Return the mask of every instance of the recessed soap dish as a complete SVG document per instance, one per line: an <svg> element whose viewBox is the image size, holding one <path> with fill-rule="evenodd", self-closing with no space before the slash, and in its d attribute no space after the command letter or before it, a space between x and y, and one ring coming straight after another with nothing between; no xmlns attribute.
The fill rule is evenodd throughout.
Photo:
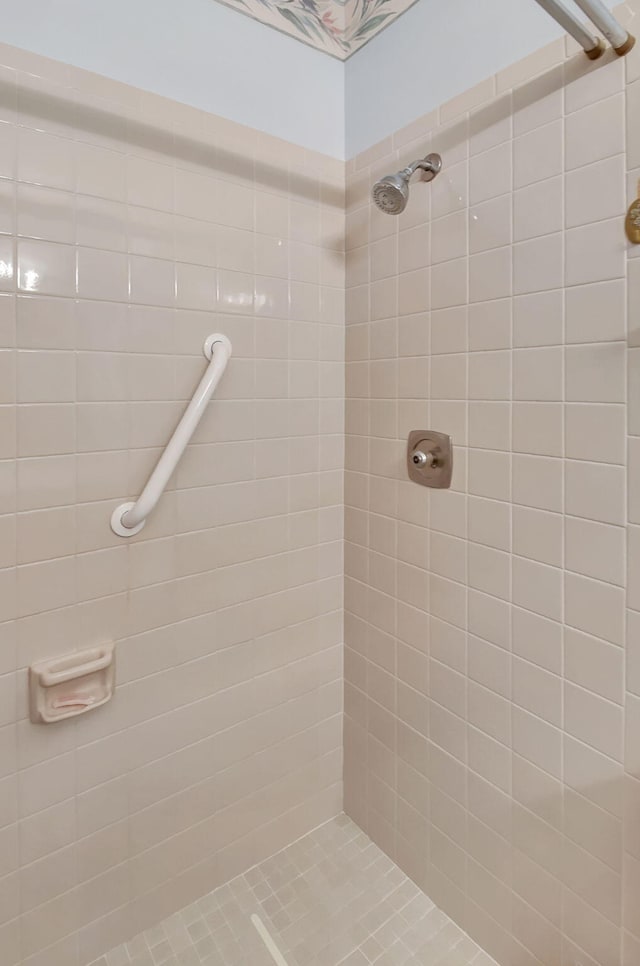
<svg viewBox="0 0 640 966"><path fill-rule="evenodd" d="M30 714L31 721L35 723L51 723L79 715L99 707L109 701L113 694L115 681L115 654L113 644L102 644L95 648L77 652L32 665L29 670Z"/></svg>

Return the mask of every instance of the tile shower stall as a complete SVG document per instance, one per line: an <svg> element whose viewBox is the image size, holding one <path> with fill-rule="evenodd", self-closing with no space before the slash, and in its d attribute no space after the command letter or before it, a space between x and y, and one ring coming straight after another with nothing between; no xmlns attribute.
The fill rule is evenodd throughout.
<svg viewBox="0 0 640 966"><path fill-rule="evenodd" d="M344 163L213 115L9 46L0 50L0 966L468 966L638 966L640 962L640 257L624 235L624 215L640 176L640 49L592 64L561 38ZM108 528L113 509L140 492L203 372L202 341L217 330L234 345L228 368L166 492L142 532L126 541ZM29 719L28 670L32 664L114 641L117 668L114 698L97 711L46 727ZM406 477L408 432L429 427L454 437L452 489L424 489ZM407 210L394 219L369 201L372 183L430 150L442 155L443 171L431 185L413 184Z"/></svg>

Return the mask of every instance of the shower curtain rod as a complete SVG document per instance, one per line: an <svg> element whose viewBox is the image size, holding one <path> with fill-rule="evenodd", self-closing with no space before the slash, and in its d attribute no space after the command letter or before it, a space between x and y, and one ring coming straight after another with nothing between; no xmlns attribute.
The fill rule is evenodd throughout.
<svg viewBox="0 0 640 966"><path fill-rule="evenodd" d="M580 44L588 58L594 60L603 55L605 48L604 42L590 31L560 0L535 0L539 5L567 32ZM610 42L617 55L623 56L631 50L635 43L635 39L615 18L600 0L575 0L576 3L594 25Z"/></svg>

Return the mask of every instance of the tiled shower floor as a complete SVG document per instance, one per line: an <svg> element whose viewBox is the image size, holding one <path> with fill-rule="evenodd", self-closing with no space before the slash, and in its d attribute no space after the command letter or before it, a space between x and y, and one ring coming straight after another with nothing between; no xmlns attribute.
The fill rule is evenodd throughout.
<svg viewBox="0 0 640 966"><path fill-rule="evenodd" d="M277 966L394 966L495 966L494 961L441 912L351 820L342 815L305 836L275 855L125 944L116 947L91 966ZM276 945L270 953L250 917L259 917Z"/></svg>

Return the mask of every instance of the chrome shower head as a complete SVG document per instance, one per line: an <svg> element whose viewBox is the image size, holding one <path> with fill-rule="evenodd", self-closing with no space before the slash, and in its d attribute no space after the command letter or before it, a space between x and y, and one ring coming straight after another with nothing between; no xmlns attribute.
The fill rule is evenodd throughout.
<svg viewBox="0 0 640 966"><path fill-rule="evenodd" d="M384 176L375 183L372 190L372 196L375 203L380 210L388 214L399 214L405 209L409 194L409 176L405 170L396 174Z"/></svg>
<svg viewBox="0 0 640 966"><path fill-rule="evenodd" d="M424 172L422 180L431 182L441 170L443 164L439 154L430 154L424 159L413 162L398 173L384 176L375 183L372 190L372 198L378 208L385 213L396 215L404 211L409 197L409 182L415 171L419 169Z"/></svg>

